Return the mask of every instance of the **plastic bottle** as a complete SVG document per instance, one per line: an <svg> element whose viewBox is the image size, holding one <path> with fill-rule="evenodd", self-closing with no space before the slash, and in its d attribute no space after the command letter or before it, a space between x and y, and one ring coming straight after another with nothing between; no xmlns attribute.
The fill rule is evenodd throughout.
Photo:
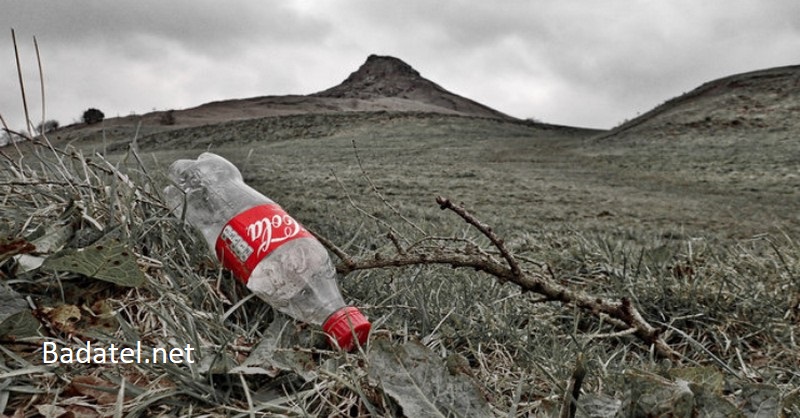
<svg viewBox="0 0 800 418"><path fill-rule="evenodd" d="M296 319L321 326L328 335L330 344L350 352L357 344L363 345L366 341L371 325L358 309L345 304L335 281L335 269L326 250L318 240L274 202L244 183L241 173L231 162L215 154L206 152L194 160L179 159L169 166L169 177L175 183L164 190L168 203L175 214L201 230L209 246L223 266L227 268L255 294L278 310Z"/></svg>

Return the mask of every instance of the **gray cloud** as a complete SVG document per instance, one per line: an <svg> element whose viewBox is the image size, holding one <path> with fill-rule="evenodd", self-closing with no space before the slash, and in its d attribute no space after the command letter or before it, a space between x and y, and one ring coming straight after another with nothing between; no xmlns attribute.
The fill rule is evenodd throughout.
<svg viewBox="0 0 800 418"><path fill-rule="evenodd" d="M311 19L294 10L282 6L284 2L263 2L238 0L221 2L205 0L164 2L156 0L144 0L126 4L108 2L100 0L75 0L68 2L55 2L40 0L27 0L23 2L13 2L6 6L4 12L14 26L51 43L56 47L67 47L99 45L122 49L141 42L151 42L157 46L158 40L168 40L195 53L210 54L231 50L235 52L243 45L256 42L285 41L289 39L313 39L322 36L328 29L325 22Z"/></svg>
<svg viewBox="0 0 800 418"><path fill-rule="evenodd" d="M229 98L319 91L341 81L371 53L394 55L408 62L426 77L451 90L518 117L534 117L548 122L585 126L608 127L712 79L738 72L794 63L800 46L800 4L791 0L764 2L753 0L698 2L687 0L664 2L616 0L599 3L591 1L543 2L512 0L501 2L408 0L403 2L364 0L262 2L258 1L144 1L128 3L81 0L66 2L30 0L5 4L0 28L16 27L21 40L29 89L38 94L30 36L39 38L45 64L50 114L64 123L72 122L89 105L104 108L109 115L194 106L208 101ZM0 111L16 127L22 126L10 38L0 35Z"/></svg>

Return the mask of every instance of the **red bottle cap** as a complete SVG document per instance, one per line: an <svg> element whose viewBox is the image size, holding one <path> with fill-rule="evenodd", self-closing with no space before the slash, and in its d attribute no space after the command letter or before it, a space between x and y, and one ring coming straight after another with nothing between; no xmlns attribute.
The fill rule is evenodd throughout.
<svg viewBox="0 0 800 418"><path fill-rule="evenodd" d="M359 345L365 345L371 327L370 323L357 307L347 306L333 313L325 322L322 328L328 335L331 346L337 346L346 351L350 351L356 347L356 338Z"/></svg>

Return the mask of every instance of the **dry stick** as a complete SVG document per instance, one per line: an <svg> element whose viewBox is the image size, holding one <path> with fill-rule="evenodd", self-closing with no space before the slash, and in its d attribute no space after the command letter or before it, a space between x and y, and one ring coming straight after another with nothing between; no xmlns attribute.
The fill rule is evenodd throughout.
<svg viewBox="0 0 800 418"><path fill-rule="evenodd" d="M56 151L46 134L44 128L46 116L46 104L44 80L42 62L37 39L34 37L33 39L37 61L39 76L41 96L42 106L42 115L41 130L40 134L51 151L58 161L63 170L63 176L67 178L69 171L64 164L63 160L59 154ZM72 188L77 191L74 187Z"/></svg>
<svg viewBox="0 0 800 418"><path fill-rule="evenodd" d="M14 139L12 134L15 134L23 138L25 138L24 136L17 133L9 129L9 128L4 118L0 114L0 122L3 125L3 129L8 136L9 141L11 142L20 157L20 167L23 155L19 148L19 147ZM12 31L12 38L14 38L14 45L16 51L16 43L13 28ZM23 94L23 101L24 99L24 92ZM21 72L20 77L21 79Z"/></svg>
<svg viewBox="0 0 800 418"><path fill-rule="evenodd" d="M405 254L405 250L399 242L397 238L392 232L388 232L386 236L393 244L398 254L403 255Z"/></svg>
<svg viewBox="0 0 800 418"><path fill-rule="evenodd" d="M13 132L21 137L26 138L35 142L31 129L32 125L30 118L21 66L16 38L14 28L11 29L12 37L12 42L14 46L17 70L25 117L26 127L28 133L27 137L18 133ZM39 73L42 103L42 128L44 124L45 114L45 96L43 72L41 58L38 45L38 42L34 36L34 43L36 54ZM45 139L46 144L56 157L63 171L63 174L66 178L68 171L61 158L44 133L43 131L41 136ZM6 132L12 133L5 124L4 119L2 122ZM18 153L22 158L22 154L14 142ZM71 185L73 189L77 190Z"/></svg>
<svg viewBox="0 0 800 418"><path fill-rule="evenodd" d="M519 277L522 273L518 263L514 256L506 248L503 240L494 233L491 228L481 222L468 213L463 207L454 205L446 198L440 196L435 199L442 210L449 209L457 214L468 223L476 228L491 241L494 246L499 250L501 255L509 265L512 273L515 277Z"/></svg>
<svg viewBox="0 0 800 418"><path fill-rule="evenodd" d="M451 249L438 249L430 253L406 250L406 254L397 254L387 259L377 254L372 258L356 259L334 245L329 240L322 238L321 242L342 260L336 270L344 274L359 270L418 265L444 264L456 268L472 268L494 276L503 283L509 281L520 287L523 292L532 292L545 296L548 300L571 304L589 312L597 318L613 318L612 323L618 327L623 324L626 329L634 329L633 333L640 339L653 347L658 355L675 360L682 358L661 337L661 330L649 324L627 298L623 298L619 301L590 296L563 286L541 275L521 270L515 259L505 247L500 239L486 226L460 206L455 206L446 199L437 197L437 201L444 209L451 209L469 223L477 228L497 246L509 266L501 264L486 253L468 254Z"/></svg>
<svg viewBox="0 0 800 418"><path fill-rule="evenodd" d="M574 418L577 410L577 403L583 382L586 375L586 371L583 353L579 353L576 360L576 364L570 379L562 404L560 418Z"/></svg>
<svg viewBox="0 0 800 418"><path fill-rule="evenodd" d="M22 73L21 66L18 49L18 45L16 39L15 31L12 27L11 32L12 38L12 42L14 47L16 62L18 76L21 92L25 117L26 127L29 137L33 137L31 129L31 125L29 117L29 114Z"/></svg>
<svg viewBox="0 0 800 418"><path fill-rule="evenodd" d="M352 271L356 270L356 266L353 261L351 256L332 242L325 237L317 233L310 229L306 228L314 237L328 249L332 252L344 263L344 267L337 266L337 270L346 274Z"/></svg>
<svg viewBox="0 0 800 418"><path fill-rule="evenodd" d="M40 83L41 101L41 131L40 133L43 137L45 133L46 107L46 103L44 82L42 64L41 57L37 40L34 35L33 40L36 55L39 74Z"/></svg>
<svg viewBox="0 0 800 418"><path fill-rule="evenodd" d="M55 186L59 186L68 187L66 186L78 187L86 189L93 189L98 190L102 187L89 184L81 184L73 185L68 182L64 181L48 180L33 180L31 181L10 181L0 182L0 186L10 187L17 186L23 187L32 186L48 185Z"/></svg>

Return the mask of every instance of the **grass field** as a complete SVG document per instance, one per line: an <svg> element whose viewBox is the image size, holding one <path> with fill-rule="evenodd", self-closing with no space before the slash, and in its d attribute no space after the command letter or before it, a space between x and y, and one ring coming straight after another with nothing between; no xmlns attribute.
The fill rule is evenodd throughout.
<svg viewBox="0 0 800 418"><path fill-rule="evenodd" d="M48 307L77 306L86 318L96 303L107 301L118 323L103 338L130 342L141 338L155 345L196 344L204 361L197 367L38 368L36 344L5 344L1 374L8 379L1 393L6 415L42 403L70 412L68 399L82 398L99 414L240 415L415 416L411 411L429 410L430 416L559 416L569 386L582 381L576 416L689 416L789 416L800 413L800 352L796 340L800 325L800 176L796 159L800 146L787 132L742 139L718 131L711 137L678 137L671 141L595 139L596 131L464 117L382 112L299 116L235 122L137 137L135 156L127 151L131 137L127 134L71 142L87 158L66 156L63 171L45 147L26 145L23 161L5 148L3 219L9 240L46 227L74 199L82 202L86 213L140 257L146 283L133 289L90 280L80 274L33 271L17 277L6 267L9 286ZM488 239L451 210L440 210L435 198L442 195L461 205L498 235L527 272L594 299L629 300L679 358L663 359L650 345L609 318L573 304L547 298L473 269L431 265L357 270L339 279L345 299L362 307L375 325L372 342L361 352L347 355L326 350L317 331L288 322L254 300L211 262L205 248L159 204L158 190L166 184L163 169L176 158L193 158L208 149L239 165L247 182L281 204L301 222L359 260L392 259L400 248L425 247L432 257L451 251L484 253L503 261ZM270 373L242 374L230 372L266 340L278 345L268 352ZM72 334L44 319L42 332L69 344ZM92 297L70 294L68 283L97 290ZM75 389L76 375L108 390ZM84 217L78 229L92 229ZM84 185L58 188L59 182ZM51 285L55 276L63 290Z"/></svg>

